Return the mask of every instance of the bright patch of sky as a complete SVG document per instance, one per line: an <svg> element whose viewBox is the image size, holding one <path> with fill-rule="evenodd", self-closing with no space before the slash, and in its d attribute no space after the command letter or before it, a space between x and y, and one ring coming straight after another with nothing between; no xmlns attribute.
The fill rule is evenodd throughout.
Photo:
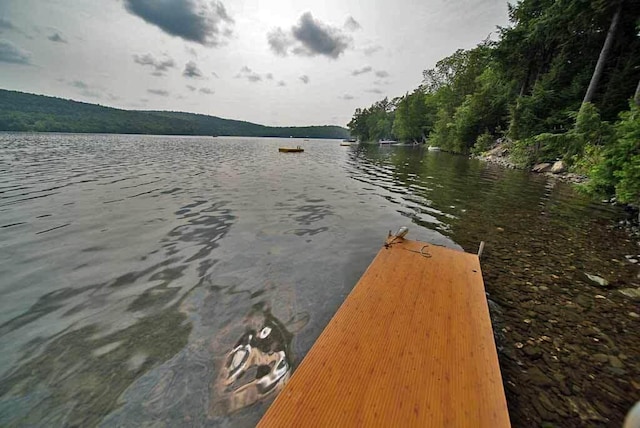
<svg viewBox="0 0 640 428"><path fill-rule="evenodd" d="M0 88L55 96L127 109L187 111L271 125L290 126L333 124L345 126L356 107L364 107L382 98L399 96L417 87L422 77L422 71L459 48L472 48L507 23L507 2L503 0L377 0L364 3L356 0L326 0L321 2L304 0L241 1L213 0L0 0Z"/></svg>

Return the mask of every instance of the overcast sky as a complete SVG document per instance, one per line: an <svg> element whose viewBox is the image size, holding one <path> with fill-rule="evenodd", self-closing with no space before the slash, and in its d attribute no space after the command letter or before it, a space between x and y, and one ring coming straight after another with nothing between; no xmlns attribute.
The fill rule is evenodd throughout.
<svg viewBox="0 0 640 428"><path fill-rule="evenodd" d="M270 0L0 0L0 88L55 96L128 109L154 109L188 111L271 125L346 125L356 107L364 107L379 99L401 95L420 84L422 71L459 48L471 48L507 22L507 0Z"/></svg>

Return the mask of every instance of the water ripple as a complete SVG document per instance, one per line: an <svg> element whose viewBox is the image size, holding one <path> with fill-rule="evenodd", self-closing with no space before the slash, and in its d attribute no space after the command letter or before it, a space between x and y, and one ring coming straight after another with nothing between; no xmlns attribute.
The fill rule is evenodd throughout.
<svg viewBox="0 0 640 428"><path fill-rule="evenodd" d="M51 426L229 425L253 426L374 257L388 230L413 222L411 237L446 246L473 245L510 221L545 227L562 237L589 221L587 214L593 207L559 185L442 153L430 153L414 147L382 148L374 146L340 147L337 141L104 135L0 134L0 348L0 425ZM306 151L297 157L277 152L278 145L303 145ZM522 227L513 232L535 242L538 231Z"/></svg>

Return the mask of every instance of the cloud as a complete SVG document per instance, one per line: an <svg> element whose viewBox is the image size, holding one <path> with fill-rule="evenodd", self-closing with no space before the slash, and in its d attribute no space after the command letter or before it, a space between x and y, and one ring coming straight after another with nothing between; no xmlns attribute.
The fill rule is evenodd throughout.
<svg viewBox="0 0 640 428"><path fill-rule="evenodd" d="M383 49L382 46L378 45L372 45L374 46L370 46L363 49L363 51L366 56L370 56L379 51Z"/></svg>
<svg viewBox="0 0 640 428"><path fill-rule="evenodd" d="M371 72L373 70L371 66L366 66L360 69L354 70L353 70L351 74L352 76L356 76L367 73Z"/></svg>
<svg viewBox="0 0 640 428"><path fill-rule="evenodd" d="M186 77L191 78L198 78L202 77L202 72L198 69L197 64L193 61L189 61L185 66L185 68L182 74Z"/></svg>
<svg viewBox="0 0 640 428"><path fill-rule="evenodd" d="M369 89L364 92L379 94L382 94L383 92L383 91L377 88L372 88L374 89Z"/></svg>
<svg viewBox="0 0 640 428"><path fill-rule="evenodd" d="M79 80L75 80L71 82L70 81L69 85L76 88L81 89L88 89L88 85L84 82Z"/></svg>
<svg viewBox="0 0 640 428"><path fill-rule="evenodd" d="M81 94L88 97L100 99L103 96L98 92L90 90L85 90L81 92Z"/></svg>
<svg viewBox="0 0 640 428"><path fill-rule="evenodd" d="M384 78L389 77L389 73L387 71L381 70L379 70L375 72L375 75L380 78Z"/></svg>
<svg viewBox="0 0 640 428"><path fill-rule="evenodd" d="M273 78L274 78L272 73L267 73L265 76L267 80L273 80Z"/></svg>
<svg viewBox="0 0 640 428"><path fill-rule="evenodd" d="M143 55L134 54L133 56L134 62L143 66L150 66L153 70L152 75L157 76L162 76L167 70L176 66L175 61L171 58L167 56L162 59L156 59L152 54L148 53Z"/></svg>
<svg viewBox="0 0 640 428"><path fill-rule="evenodd" d="M231 37L234 21L227 13L223 4L218 0L124 0L124 5L127 11L141 18L148 23L156 26L166 33L186 40L208 46L220 46Z"/></svg>
<svg viewBox="0 0 640 428"><path fill-rule="evenodd" d="M247 66L243 66L239 73L234 77L239 78L244 78L248 80L250 82L254 83L258 82L262 80L262 76L260 74L255 72Z"/></svg>
<svg viewBox="0 0 640 428"><path fill-rule="evenodd" d="M346 20L344 26L345 29L349 31L355 31L361 28L361 26L358 21L357 21L351 16L349 16Z"/></svg>
<svg viewBox="0 0 640 428"><path fill-rule="evenodd" d="M84 81L80 80L67 81L64 79L58 79L58 81L65 83L72 87L81 90L78 92L82 95L87 97L100 99L103 98L103 90L99 88L92 87ZM107 94L108 98L113 100L118 98L110 94Z"/></svg>
<svg viewBox="0 0 640 428"><path fill-rule="evenodd" d="M186 85L187 89L191 91L195 91L196 89L197 88L191 85Z"/></svg>
<svg viewBox="0 0 640 428"><path fill-rule="evenodd" d="M169 92L165 90L159 89L148 89L147 92L154 95L166 97L169 96Z"/></svg>
<svg viewBox="0 0 640 428"><path fill-rule="evenodd" d="M2 30L13 30L17 28L8 20L3 18L2 18L0 18L0 32L2 32Z"/></svg>
<svg viewBox="0 0 640 428"><path fill-rule="evenodd" d="M281 81L278 81L277 86L282 87L286 86L286 84L283 80L279 80Z"/></svg>
<svg viewBox="0 0 640 428"><path fill-rule="evenodd" d="M308 56L323 55L333 58L337 58L349 45L350 40L337 29L326 25L314 19L310 12L302 14L298 26L292 27L292 33L295 39L301 43L304 47L294 49L294 52Z"/></svg>
<svg viewBox="0 0 640 428"><path fill-rule="evenodd" d="M19 28L14 25L10 20L6 19L0 17L0 34L1 34L6 31L9 32L14 32L18 34L20 34L27 38L32 40L33 38L31 35ZM1 1L0 1L0 5L3 2ZM1 5L0 7L1 10Z"/></svg>
<svg viewBox="0 0 640 428"><path fill-rule="evenodd" d="M0 39L0 62L12 63L17 64L24 64L26 65L30 64L30 59L31 55L30 52L24 50L15 45L11 42L7 40Z"/></svg>
<svg viewBox="0 0 640 428"><path fill-rule="evenodd" d="M299 81L300 79L304 84L308 84L310 80L308 76L307 75L303 75L299 77Z"/></svg>
<svg viewBox="0 0 640 428"><path fill-rule="evenodd" d="M57 32L54 33L48 37L48 40L59 43L69 43Z"/></svg>
<svg viewBox="0 0 640 428"><path fill-rule="evenodd" d="M276 55L285 56L287 55L289 47L290 47L295 43L290 35L286 34L281 28L278 28L267 34L267 39L271 49Z"/></svg>
<svg viewBox="0 0 640 428"><path fill-rule="evenodd" d="M374 85L379 86L385 86L391 84L391 82L387 80L377 80L373 82Z"/></svg>
<svg viewBox="0 0 640 428"><path fill-rule="evenodd" d="M343 100L352 100L355 98L351 95L349 94L345 94L340 97L339 98Z"/></svg>
<svg viewBox="0 0 640 428"><path fill-rule="evenodd" d="M279 27L267 34L267 39L271 49L276 55L285 56L289 53L302 56L312 56L323 55L335 59L339 57L351 45L351 38L343 33L341 29L323 23L314 19L310 11L302 14L297 25L294 25L289 32L286 32Z"/></svg>
<svg viewBox="0 0 640 428"><path fill-rule="evenodd" d="M204 94L211 95L215 93L215 91L211 89L207 88L201 88L199 91L199 92Z"/></svg>
<svg viewBox="0 0 640 428"><path fill-rule="evenodd" d="M214 78L219 78L219 75L215 72L211 72L212 76L216 77Z"/></svg>

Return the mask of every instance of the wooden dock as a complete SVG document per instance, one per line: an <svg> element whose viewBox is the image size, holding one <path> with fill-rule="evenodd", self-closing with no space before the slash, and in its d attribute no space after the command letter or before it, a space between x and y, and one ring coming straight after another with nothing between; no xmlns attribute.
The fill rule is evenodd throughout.
<svg viewBox="0 0 640 428"><path fill-rule="evenodd" d="M258 427L321 427L366 426L395 427L506 427L510 425L479 261L475 255L409 240L400 240L387 247L383 247L294 373L289 382L265 414Z"/></svg>

